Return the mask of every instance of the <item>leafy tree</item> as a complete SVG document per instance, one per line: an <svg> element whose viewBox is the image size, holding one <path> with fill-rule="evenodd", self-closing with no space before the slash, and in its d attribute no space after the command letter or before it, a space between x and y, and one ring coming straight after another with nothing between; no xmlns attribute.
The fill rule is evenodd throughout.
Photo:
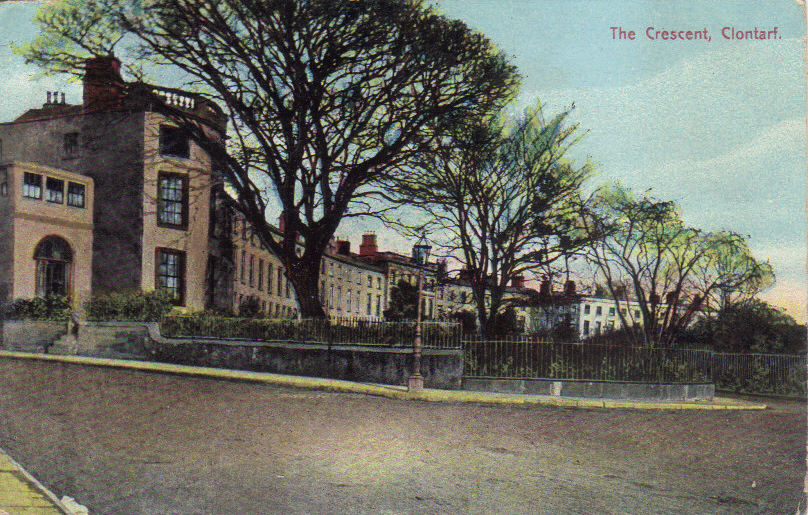
<svg viewBox="0 0 808 515"><path fill-rule="evenodd" d="M784 353L806 353L806 327L795 322L793 318L778 309L759 299L747 299L722 308L714 317L706 317L700 320L681 339L685 341L697 342L718 351L727 352Z"/></svg>
<svg viewBox="0 0 808 515"><path fill-rule="evenodd" d="M450 315L450 319L454 320L460 323L462 332L465 335L475 333L477 329L477 323L475 314L472 312L464 310L460 310Z"/></svg>
<svg viewBox="0 0 808 515"><path fill-rule="evenodd" d="M773 272L770 266L753 258L744 237L730 232L709 233L686 226L680 217L678 206L674 203L636 195L618 185L601 190L592 203L585 219L587 229L600 236L589 247L588 258L602 276L609 294L614 298L620 320L636 344L649 346L671 343L693 321L696 314L714 309L715 296L726 299L733 295L750 296L773 283ZM621 309L631 296L639 303L640 319L634 319L634 309Z"/></svg>
<svg viewBox="0 0 808 515"><path fill-rule="evenodd" d="M77 72L86 57L124 53L155 69L168 68L182 73L190 86L221 103L232 121L228 142L208 140L199 125L180 109L158 103L154 107L179 124L211 155L261 242L279 257L296 291L303 318L325 316L318 294L318 269L324 251L343 218L380 213L376 183L393 168L402 169L462 119L501 105L514 95L519 76L489 41L459 21L447 19L420 0L223 0L216 2L201 0L89 0L85 2L61 2L41 8L36 18L42 33L31 43L17 50L29 61L56 72ZM277 242L267 220L268 211L281 208L286 230Z"/></svg>
<svg viewBox="0 0 808 515"><path fill-rule="evenodd" d="M503 299L507 286L514 278L547 269L582 248L589 238L580 225L581 184L592 173L590 164L579 167L565 159L565 154L580 138L577 125L564 126L569 112L564 112L547 121L539 107L515 119L478 119L459 128L418 163L422 172L399 177L393 188L398 203L408 209L415 208L422 218L390 221L406 233L416 234L426 232L445 254L455 256L464 265L473 293L483 336L492 334L494 320L504 307ZM486 306L486 295L490 295L490 304Z"/></svg>
<svg viewBox="0 0 808 515"><path fill-rule="evenodd" d="M404 280L400 280L391 290L388 309L384 311L384 317L389 320L399 321L402 320L415 320L417 316L417 312L418 292L417 287Z"/></svg>

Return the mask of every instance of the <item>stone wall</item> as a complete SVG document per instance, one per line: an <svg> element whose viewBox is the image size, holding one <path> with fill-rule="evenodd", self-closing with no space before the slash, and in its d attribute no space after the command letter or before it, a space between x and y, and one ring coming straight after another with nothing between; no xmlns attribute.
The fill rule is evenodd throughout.
<svg viewBox="0 0 808 515"><path fill-rule="evenodd" d="M157 343L154 348L154 360L171 363L328 378L393 385L405 385L411 371L412 355L410 349L395 349L350 345L334 345L205 340L199 341ZM459 389L462 383L463 363L462 349L450 350L427 350L423 351L421 371L426 388Z"/></svg>
<svg viewBox="0 0 808 515"><path fill-rule="evenodd" d="M477 391L588 398L669 401L678 401L712 399L715 393L715 385L708 383L680 384L656 384L602 381L530 379L463 378L463 390Z"/></svg>
<svg viewBox="0 0 808 515"><path fill-rule="evenodd" d="M7 350L38 352L44 352L46 347L67 333L67 322L47 321L9 320L1 320L0 325L0 348Z"/></svg>
<svg viewBox="0 0 808 515"><path fill-rule="evenodd" d="M329 378L394 385L404 385L411 371L411 350L352 345L333 345L205 339L165 338L160 335L158 324L137 322L82 322L75 331L60 338L49 349L48 353L156 361L179 364ZM427 388L460 389L464 364L462 350L427 350L422 355L422 373Z"/></svg>

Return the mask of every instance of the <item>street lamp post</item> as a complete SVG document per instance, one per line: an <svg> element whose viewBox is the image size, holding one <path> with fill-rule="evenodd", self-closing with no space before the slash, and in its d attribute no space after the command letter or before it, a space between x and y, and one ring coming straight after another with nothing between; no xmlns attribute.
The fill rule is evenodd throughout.
<svg viewBox="0 0 808 515"><path fill-rule="evenodd" d="M414 261L419 268L417 283L417 300L415 337L413 343L413 370L411 375L408 380L408 390L418 390L423 388L423 378L421 374L421 357L422 315L422 297L424 268L428 261L431 248L426 242L425 235L422 235L414 246L412 256Z"/></svg>

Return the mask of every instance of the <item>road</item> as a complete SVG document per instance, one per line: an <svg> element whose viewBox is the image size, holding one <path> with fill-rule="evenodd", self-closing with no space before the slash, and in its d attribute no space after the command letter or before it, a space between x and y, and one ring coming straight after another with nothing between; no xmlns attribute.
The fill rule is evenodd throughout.
<svg viewBox="0 0 808 515"><path fill-rule="evenodd" d="M784 402L765 412L597 410L411 402L349 394L279 388L266 385L57 363L4 359L0 361L0 446L59 496L69 495L90 508L92 514L578 514L794 514L800 501L806 463L805 404Z"/></svg>

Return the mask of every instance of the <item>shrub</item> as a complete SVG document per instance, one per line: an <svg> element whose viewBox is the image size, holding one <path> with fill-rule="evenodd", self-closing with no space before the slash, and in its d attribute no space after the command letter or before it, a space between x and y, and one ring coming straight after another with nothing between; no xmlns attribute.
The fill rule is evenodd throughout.
<svg viewBox="0 0 808 515"><path fill-rule="evenodd" d="M71 314L71 307L68 299L64 296L51 295L43 298L19 299L14 301L6 306L2 311L2 318L9 319L21 319L52 320L61 321L68 320Z"/></svg>
<svg viewBox="0 0 808 515"><path fill-rule="evenodd" d="M251 295L243 299L243 300L238 307L238 316L241 318L258 318L263 316L260 298Z"/></svg>
<svg viewBox="0 0 808 515"><path fill-rule="evenodd" d="M163 290L158 290L146 293L139 291L116 292L92 296L85 305L87 319L98 321L159 321L161 317L169 313L173 307L173 298L171 294Z"/></svg>

